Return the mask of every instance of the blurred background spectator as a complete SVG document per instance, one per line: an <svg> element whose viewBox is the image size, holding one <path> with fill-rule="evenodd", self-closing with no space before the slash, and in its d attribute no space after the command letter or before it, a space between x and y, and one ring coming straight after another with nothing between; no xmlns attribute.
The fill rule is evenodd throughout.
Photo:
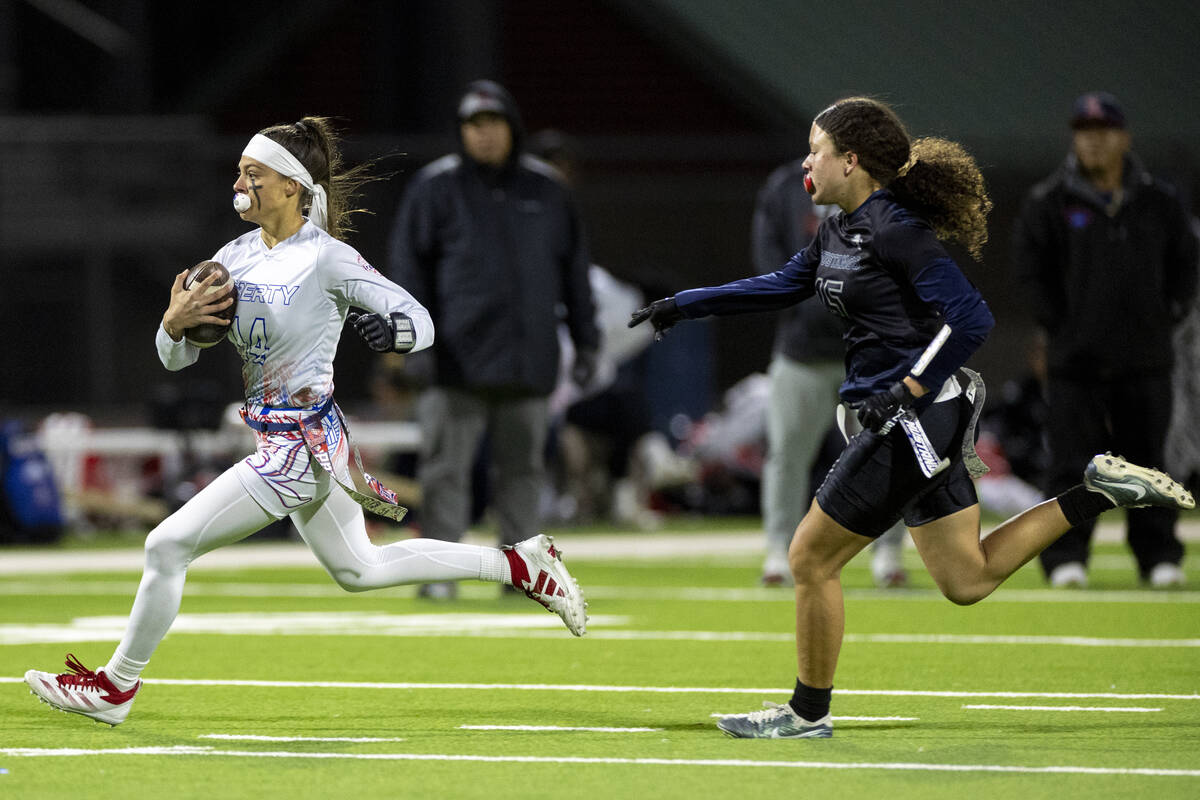
<svg viewBox="0 0 1200 800"><path fill-rule="evenodd" d="M1078 465L1097 452L1111 451L1140 464L1162 465L1173 399L1174 328L1191 310L1198 283L1198 247L1188 213L1174 187L1153 178L1133 152L1125 108L1111 92L1089 92L1078 96L1070 113L1071 149L1062 167L1031 190L1014 228L1014 262L1037 323L1046 332L1050 463L1043 490L1052 497L1078 483ZM1158 508L1133 508L1126 511L1129 545L1137 560L1140 577L1157 588L1183 584L1183 547L1175 532L1177 511ZM1038 556L1050 583L1056 587L1085 585L1094 519L1067 532Z"/></svg>
<svg viewBox="0 0 1200 800"><path fill-rule="evenodd" d="M574 346L570 380L585 387L594 376L600 343L588 274L589 260L582 223L566 187L548 165L525 154L526 132L515 100L500 84L478 79L457 98L453 118L461 136L457 150L425 167L407 186L390 240L387 273L428 309L436 329L437 347L408 357L407 369L424 380L416 414L422 437L417 472L422 494L422 536L458 542L471 524L472 473L485 440L491 497L502 544L511 545L537 535L544 474L544 453L549 424L549 399L560 373L558 330L560 318ZM421 587L424 596L450 597L458 584L447 582Z"/></svg>

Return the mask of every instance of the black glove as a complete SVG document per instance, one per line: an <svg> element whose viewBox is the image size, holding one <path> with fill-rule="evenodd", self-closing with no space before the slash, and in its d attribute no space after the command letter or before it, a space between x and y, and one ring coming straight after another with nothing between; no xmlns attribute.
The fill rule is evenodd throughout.
<svg viewBox="0 0 1200 800"><path fill-rule="evenodd" d="M388 317L378 314L362 314L351 312L347 318L355 330L371 350L382 353L392 352L407 353L415 346L415 332L411 318L401 312L392 312Z"/></svg>
<svg viewBox="0 0 1200 800"><path fill-rule="evenodd" d="M858 422L865 428L878 433L884 425L901 411L910 407L916 398L908 387L903 381L899 381L886 390L866 398L856 405Z"/></svg>
<svg viewBox="0 0 1200 800"><path fill-rule="evenodd" d="M572 381L581 389L586 388L595 375L598 361L596 351L587 349L576 350L574 361L571 368Z"/></svg>
<svg viewBox="0 0 1200 800"><path fill-rule="evenodd" d="M660 340L665 333L678 322L684 318L675 301L674 297L668 297L654 301L648 306L642 308L632 313L628 327L634 327L649 319L655 330L655 339Z"/></svg>

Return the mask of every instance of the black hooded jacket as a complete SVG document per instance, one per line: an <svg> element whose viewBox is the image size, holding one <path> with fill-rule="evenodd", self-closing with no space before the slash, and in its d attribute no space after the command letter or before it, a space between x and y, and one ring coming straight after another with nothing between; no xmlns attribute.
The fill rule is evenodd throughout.
<svg viewBox="0 0 1200 800"><path fill-rule="evenodd" d="M1172 188L1152 177L1132 154L1126 156L1121 203L1115 209L1081 176L1073 153L1058 171L1032 189L1017 220L1012 238L1015 273L1027 295L1034 320L1048 332L1048 367L1052 374L1106 380L1122 376L1162 374L1172 369L1172 328L1189 311L1197 286L1197 243L1184 208Z"/></svg>
<svg viewBox="0 0 1200 800"><path fill-rule="evenodd" d="M549 395L555 387L559 368L558 323L565 321L577 350L596 351L599 341L588 274L589 257L580 220L567 189L550 165L522 152L524 131L516 105L506 90L492 81L475 81L462 96L480 92L499 99L513 135L513 152L500 170L475 162L464 154L460 135L459 152L436 160L417 173L409 183L390 235L388 274L431 312L436 332L431 364L412 365L435 385L526 395Z"/></svg>

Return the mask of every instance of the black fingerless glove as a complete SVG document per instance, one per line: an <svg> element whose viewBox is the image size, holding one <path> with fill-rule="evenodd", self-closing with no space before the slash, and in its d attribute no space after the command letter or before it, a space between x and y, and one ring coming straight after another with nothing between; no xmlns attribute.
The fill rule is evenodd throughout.
<svg viewBox="0 0 1200 800"><path fill-rule="evenodd" d="M678 322L684 318L673 297L660 299L632 313L628 326L632 328L647 320L651 322L656 332L655 339L660 340L665 333Z"/></svg>
<svg viewBox="0 0 1200 800"><path fill-rule="evenodd" d="M401 312L392 312L386 317L380 314L360 314L351 312L347 318L355 330L371 350L382 353L393 352L406 353L412 350L415 345L415 330L411 318Z"/></svg>
<svg viewBox="0 0 1200 800"><path fill-rule="evenodd" d="M916 399L904 381L899 381L884 391L866 398L857 405L857 419L864 428L878 433L884 425L898 414L911 406Z"/></svg>

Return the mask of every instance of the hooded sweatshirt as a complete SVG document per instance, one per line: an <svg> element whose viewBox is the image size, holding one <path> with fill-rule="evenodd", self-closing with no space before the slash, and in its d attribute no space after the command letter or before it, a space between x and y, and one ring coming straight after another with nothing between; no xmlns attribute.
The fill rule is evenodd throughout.
<svg viewBox="0 0 1200 800"><path fill-rule="evenodd" d="M1171 187L1153 178L1132 154L1127 155L1120 198L1104 197L1080 174L1077 160L1072 153L1055 173L1031 190L1014 227L1013 246L1015 273L1028 297L1034 318L1048 333L1048 367L1053 374L1088 379L1110 380L1122 376L1169 373L1173 360L1171 341L1173 327L1188 311L1197 288L1197 243L1184 208Z"/></svg>
<svg viewBox="0 0 1200 800"><path fill-rule="evenodd" d="M554 388L559 368L558 323L564 320L577 350L594 352L600 344L587 272L589 260L583 229L570 194L552 167L522 151L525 134L517 106L506 90L490 80L471 83L456 105L455 129L459 131L463 114L481 110L502 113L512 130L513 147L508 159L499 169L473 161L463 151L460 131L458 152L436 160L415 175L407 187L390 236L388 274L430 310L439 337L431 351L431 363L411 365L434 385L515 395L548 396Z"/></svg>

